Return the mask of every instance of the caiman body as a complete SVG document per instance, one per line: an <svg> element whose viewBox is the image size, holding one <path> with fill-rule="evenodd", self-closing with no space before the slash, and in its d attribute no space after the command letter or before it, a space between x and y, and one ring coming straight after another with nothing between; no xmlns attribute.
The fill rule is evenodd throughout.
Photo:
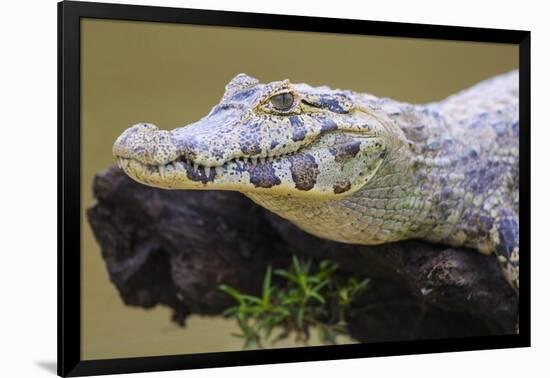
<svg viewBox="0 0 550 378"><path fill-rule="evenodd" d="M451 245L474 248L483 253L496 253L508 282L517 287L519 270L518 228L519 172L518 72L514 71L485 81L437 103L414 105L354 92L291 83L287 80L265 84L243 74L236 76L227 86L221 102L206 116L196 123L169 131L144 123L128 128L115 142L113 151L121 168L132 178L147 185L169 189L212 189L240 191L259 204L296 224L304 230L319 237L347 243L372 245L413 238Z"/></svg>

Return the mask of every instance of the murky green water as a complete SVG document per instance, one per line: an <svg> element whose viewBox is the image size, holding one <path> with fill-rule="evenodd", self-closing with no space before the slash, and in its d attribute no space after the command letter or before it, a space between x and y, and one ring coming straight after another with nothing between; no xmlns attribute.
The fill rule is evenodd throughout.
<svg viewBox="0 0 550 378"><path fill-rule="evenodd" d="M233 321L217 317L209 318L191 317L185 329L170 323L168 310L164 308L146 310L125 306L109 281L98 246L84 217L84 210L92 203L91 182L95 173L114 164L111 153L112 142L125 128L136 122L147 121L168 129L194 121L206 114L220 100L225 84L236 74L242 72L255 76L263 82L288 78L293 81L360 91L411 102L436 101L487 77L518 68L518 47L507 45L289 32L98 20L82 20L82 141L82 223L82 358L91 359L238 350L242 342L229 334L237 330ZM277 346L294 346L289 340Z"/></svg>

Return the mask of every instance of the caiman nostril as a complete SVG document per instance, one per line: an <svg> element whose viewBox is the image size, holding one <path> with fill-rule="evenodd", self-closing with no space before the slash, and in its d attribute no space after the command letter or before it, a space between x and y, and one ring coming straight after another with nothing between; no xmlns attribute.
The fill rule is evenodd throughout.
<svg viewBox="0 0 550 378"><path fill-rule="evenodd" d="M157 126L151 123L139 123L129 128L131 129L135 129L135 131L155 131L159 129Z"/></svg>

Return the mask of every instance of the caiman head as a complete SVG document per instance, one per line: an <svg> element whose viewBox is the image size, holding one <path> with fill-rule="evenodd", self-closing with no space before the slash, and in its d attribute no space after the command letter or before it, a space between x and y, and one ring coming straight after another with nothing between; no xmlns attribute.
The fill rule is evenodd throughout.
<svg viewBox="0 0 550 378"><path fill-rule="evenodd" d="M347 196L363 187L376 173L385 158L388 148L388 121L370 109L360 107L353 101L353 93L324 87L315 88L304 84L293 84L286 80L261 85L256 79L240 73L226 87L222 100L203 118L192 124L169 131L159 129L151 123L140 123L124 131L114 143L113 152L121 168L133 179L147 185L169 189L211 189L239 191L244 193L292 196L307 196L311 198L328 199Z"/></svg>

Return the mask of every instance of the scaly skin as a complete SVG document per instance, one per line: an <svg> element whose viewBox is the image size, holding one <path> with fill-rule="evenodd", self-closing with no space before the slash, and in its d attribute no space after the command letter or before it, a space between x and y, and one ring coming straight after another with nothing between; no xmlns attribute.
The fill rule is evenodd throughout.
<svg viewBox="0 0 550 378"><path fill-rule="evenodd" d="M291 83L287 80L264 85L244 74L237 75L227 86L221 102L205 117L193 124L170 131L160 130L154 125L142 123L127 129L115 142L113 150L121 168L132 178L147 185L169 189L215 189L240 191L257 203L291 221L304 230L319 237L347 243L372 245L414 238L455 246L472 247L483 253L495 253L509 282L515 287L519 287L518 192L518 72L514 71L488 80L437 103L413 105L353 92ZM281 106L283 97L290 105Z"/></svg>

